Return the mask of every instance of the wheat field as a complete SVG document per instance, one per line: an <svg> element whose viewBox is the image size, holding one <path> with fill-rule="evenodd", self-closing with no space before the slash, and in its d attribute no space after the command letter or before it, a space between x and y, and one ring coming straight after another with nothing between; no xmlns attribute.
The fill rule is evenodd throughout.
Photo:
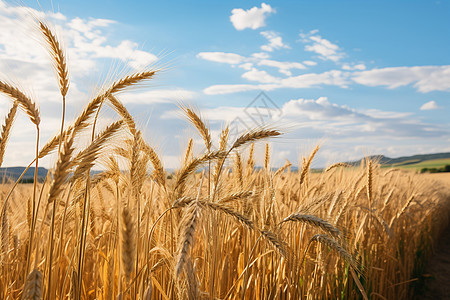
<svg viewBox="0 0 450 300"><path fill-rule="evenodd" d="M289 161L276 171L271 168L271 152L267 140L282 135L276 128L256 128L229 141L229 129L225 126L218 141L213 141L207 124L196 110L184 105L180 108L205 143L204 153L194 153L192 138L182 158L183 165L172 174L165 170L161 159L149 142L144 139L132 116L121 102L119 93L152 79L160 70L144 70L118 79L98 93L75 119L68 122L64 115L66 96L70 87L69 66L58 38L45 22L38 21L38 26L52 58L60 90L63 109L60 132L41 147L36 146L34 159L29 166L38 167L41 159L52 153L57 153L57 160L43 183L38 181L36 172L33 184L2 183L0 190L1 202L0 299L408 299L422 288L425 263L438 236L448 223L449 195L442 186L423 176L394 169L381 169L376 161L362 161L358 168L336 163L320 173L310 173L310 167L319 147L304 157L298 172L292 171ZM12 106L5 118L0 137L0 166L3 159L16 114L25 112L36 131L36 145L39 145L40 114L37 102L3 77L0 81L0 91L11 99ZM115 109L118 119L105 128L99 128L99 112L106 104ZM264 161L255 161L255 147L265 147ZM87 147L80 142L81 136L91 137ZM104 169L99 173L90 172L99 165Z"/></svg>

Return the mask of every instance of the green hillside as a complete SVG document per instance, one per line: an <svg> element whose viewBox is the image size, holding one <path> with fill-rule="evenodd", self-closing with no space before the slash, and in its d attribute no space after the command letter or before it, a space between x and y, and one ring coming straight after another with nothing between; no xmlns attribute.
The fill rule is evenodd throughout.
<svg viewBox="0 0 450 300"><path fill-rule="evenodd" d="M405 169L416 170L420 170L424 168L441 168L447 166L445 165L450 165L450 158L445 158L447 159L434 159L428 160L412 163L406 162L397 164L389 165L387 166L389 167L393 167Z"/></svg>

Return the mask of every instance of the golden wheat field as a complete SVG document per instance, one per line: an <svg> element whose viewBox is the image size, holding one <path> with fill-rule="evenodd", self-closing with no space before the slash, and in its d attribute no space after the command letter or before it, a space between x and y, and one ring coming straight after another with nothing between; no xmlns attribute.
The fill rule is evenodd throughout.
<svg viewBox="0 0 450 300"><path fill-rule="evenodd" d="M298 172L291 171L290 162L277 170L270 168L270 148L266 141L281 134L276 128L256 128L232 140L228 139L229 129L225 126L219 140L211 140L210 130L198 112L189 107L180 107L205 142L204 153L194 153L192 138L186 148L181 168L173 173L166 172L159 156L142 135L132 116L121 102L119 92L151 79L160 71L156 69L129 74L98 92L74 120L65 120L63 112L60 133L35 150L35 159L29 166L39 166L39 160L51 153L57 153L58 159L43 183L26 184L4 183L0 187L1 201L0 299L409 299L421 286L424 265L436 239L447 223L449 208L449 194L444 187L423 176L394 169L381 169L375 161L363 161L360 167L350 168L343 164L332 165L320 174L310 173L310 167L319 147L305 157ZM0 91L11 99L11 109L5 118L0 141L0 163L3 159L16 114L25 112L30 122L23 126L34 126L39 141L40 116L38 103L2 77ZM46 23L39 21L39 27L54 61L63 109L70 84L67 62L57 37ZM98 112L107 104L116 110L117 120L105 128L98 128ZM263 162L255 162L255 149L260 143L266 150ZM80 137L87 133L91 140L87 146L81 146ZM103 165L103 172L93 174L90 170Z"/></svg>

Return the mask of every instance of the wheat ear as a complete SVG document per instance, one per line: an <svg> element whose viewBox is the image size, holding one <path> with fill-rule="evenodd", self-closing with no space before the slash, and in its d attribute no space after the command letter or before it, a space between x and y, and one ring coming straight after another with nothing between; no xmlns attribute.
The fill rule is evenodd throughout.
<svg viewBox="0 0 450 300"><path fill-rule="evenodd" d="M354 258L335 240L326 235L322 234L317 234L312 237L309 242L306 248L304 257L302 258L304 259L308 250L310 246L313 242L318 242L327 246L334 250L343 258L354 268L358 271L358 265Z"/></svg>
<svg viewBox="0 0 450 300"><path fill-rule="evenodd" d="M234 170L237 181L241 190L243 187L243 169L240 154L236 151L235 155L235 159Z"/></svg>
<svg viewBox="0 0 450 300"><path fill-rule="evenodd" d="M317 145L311 153L310 155L304 164L302 164L302 168L300 176L300 185L305 181L306 177L313 159L320 147Z"/></svg>
<svg viewBox="0 0 450 300"><path fill-rule="evenodd" d="M267 172L269 171L270 159L270 150L269 143L266 143L265 148L265 154L264 167Z"/></svg>
<svg viewBox="0 0 450 300"><path fill-rule="evenodd" d="M231 202L253 196L255 192L251 191L239 191L241 192L234 193L227 196L218 200L219 203L223 204Z"/></svg>
<svg viewBox="0 0 450 300"><path fill-rule="evenodd" d="M175 190L178 190L178 197L182 195L184 188L185 183L190 174L191 174L201 166L209 161L223 158L227 155L224 151L218 150L219 151L214 151L206 154L201 157L193 159L189 164L185 165L178 175L177 180L175 186Z"/></svg>
<svg viewBox="0 0 450 300"><path fill-rule="evenodd" d="M126 108L114 95L110 95L108 98L109 102L116 111L123 119L127 126L133 136L136 134L136 125L134 120L132 116Z"/></svg>
<svg viewBox="0 0 450 300"><path fill-rule="evenodd" d="M267 129L255 129L241 135L232 145L230 150L238 148L248 143L267 138L274 137L281 135L281 132L277 130Z"/></svg>
<svg viewBox="0 0 450 300"><path fill-rule="evenodd" d="M1 251L5 256L9 250L9 232L10 228L8 218L7 210L7 206L5 206L5 208L0 212L0 216L1 220L0 219L1 225Z"/></svg>
<svg viewBox="0 0 450 300"><path fill-rule="evenodd" d="M25 283L24 288L22 294L22 300L35 300L42 299L42 282L43 276L41 272L37 269L33 269L27 277Z"/></svg>
<svg viewBox="0 0 450 300"><path fill-rule="evenodd" d="M126 277L130 280L131 274L134 270L135 254L135 233L134 224L131 213L127 205L123 208L122 217L121 252L121 257L123 265L123 269Z"/></svg>
<svg viewBox="0 0 450 300"><path fill-rule="evenodd" d="M74 150L73 143L73 136L70 136L66 141L63 148L59 155L58 161L55 170L55 172L48 196L48 203L50 203L56 199L62 191L65 183L69 175L69 171L72 165L71 157Z"/></svg>
<svg viewBox="0 0 450 300"><path fill-rule="evenodd" d="M181 108L185 113L191 123L199 132L204 141L206 147L209 152L211 149L211 145L212 145L210 132L204 121L201 118L198 113L195 112L192 108L181 106Z"/></svg>
<svg viewBox="0 0 450 300"><path fill-rule="evenodd" d="M47 25L40 21L39 22L39 26L42 33L48 45L50 52L52 58L54 62L54 66L57 72L58 76L58 82L61 94L64 98L66 96L69 86L69 80L68 69L65 56L61 46L57 38L52 32Z"/></svg>
<svg viewBox="0 0 450 300"><path fill-rule="evenodd" d="M291 215L287 217L280 222L280 225L286 222L297 222L306 223L312 226L320 228L332 236L336 238L340 238L342 235L340 230L327 221L318 217L313 215L297 214L291 214Z"/></svg>
<svg viewBox="0 0 450 300"><path fill-rule="evenodd" d="M366 184L367 190L367 195L369 202L369 208L371 208L371 204L373 195L373 175L372 162L370 159L367 165L367 186Z"/></svg>
<svg viewBox="0 0 450 300"><path fill-rule="evenodd" d="M286 163L275 172L273 176L276 177L282 173L287 169L293 165L288 161L290 160L286 160Z"/></svg>
<svg viewBox="0 0 450 300"><path fill-rule="evenodd" d="M287 258L288 256L288 245L283 241L274 233L270 231L266 230L260 230L261 235L265 237L269 242L269 243L273 245L283 257Z"/></svg>
<svg viewBox="0 0 450 300"><path fill-rule="evenodd" d="M166 184L166 180L164 168L162 163L159 157L153 148L149 146L146 142L142 141L142 149L148 156L154 168L154 177L156 181L161 187L165 188Z"/></svg>
<svg viewBox="0 0 450 300"><path fill-rule="evenodd" d="M345 163L339 162L334 164L333 164L327 167L324 172L328 172L333 169L335 168L342 167L349 167L349 165Z"/></svg>
<svg viewBox="0 0 450 300"><path fill-rule="evenodd" d="M39 109L33 101L27 96L17 88L3 81L0 81L0 91L8 96L15 101L17 101L20 106L25 112L28 116L32 123L37 127L39 126L40 122L40 116Z"/></svg>
<svg viewBox="0 0 450 300"><path fill-rule="evenodd" d="M16 114L18 105L18 101L14 101L13 105L5 119L5 123L2 127L2 131L0 137L0 167L1 167L3 160L6 148L7 142L9 138Z"/></svg>
<svg viewBox="0 0 450 300"><path fill-rule="evenodd" d="M223 129L220 136L219 147L220 150L225 151L227 146L229 135L229 126L228 126L224 129ZM217 186L220 172L221 172L221 166L223 165L223 161L225 158L218 160L215 166L213 178L214 185Z"/></svg>
<svg viewBox="0 0 450 300"><path fill-rule="evenodd" d="M107 141L113 137L120 129L124 121L117 121L112 124L105 129L87 148L78 154L74 160L78 165L71 180L73 181L82 176L88 170L92 167L94 162L97 158L105 146Z"/></svg>
<svg viewBox="0 0 450 300"><path fill-rule="evenodd" d="M245 225L248 228L254 230L254 226L252 221L250 219L238 212L233 210L233 209L222 204L204 201L199 201L200 206L206 207L215 211L218 211L226 214L234 218Z"/></svg>
<svg viewBox="0 0 450 300"><path fill-rule="evenodd" d="M194 241L194 237L196 226L198 222L199 213L199 207L197 201L193 201L188 207L186 207L182 218L180 227L182 231L180 236L178 248L178 253L177 263L175 269L176 276L180 275L187 258L188 252L191 245Z"/></svg>
<svg viewBox="0 0 450 300"><path fill-rule="evenodd" d="M184 161L184 165L186 165L192 160L193 150L193 139L191 138L190 137L187 148L185 152Z"/></svg>

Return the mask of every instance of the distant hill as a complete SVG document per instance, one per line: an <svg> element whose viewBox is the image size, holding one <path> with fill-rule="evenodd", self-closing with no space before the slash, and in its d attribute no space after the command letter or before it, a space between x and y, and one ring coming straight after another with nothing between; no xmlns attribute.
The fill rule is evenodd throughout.
<svg viewBox="0 0 450 300"><path fill-rule="evenodd" d="M0 168L0 182L3 182L8 179L15 181L19 178L22 173L26 168L24 167L8 167L4 168ZM34 178L35 167L30 167L27 171L22 178L23 183L24 182L29 182L33 180ZM48 171L46 168L42 167L38 167L38 181L42 181L44 180L46 176Z"/></svg>
<svg viewBox="0 0 450 300"><path fill-rule="evenodd" d="M22 173L26 168L24 167L2 167L0 170L0 184L7 180L15 181L19 178ZM32 183L34 179L34 174L35 168L31 166L24 175L21 180L22 183ZM38 167L38 181L42 183L45 179L49 170L43 167ZM102 171L95 170L91 170L91 176L99 173Z"/></svg>
<svg viewBox="0 0 450 300"><path fill-rule="evenodd" d="M365 157L378 162L384 166L396 166L400 165L404 166L408 165L417 164L426 161L440 159L450 159L450 151L445 153L425 154L409 156L405 156L396 158L392 158L381 155L376 155ZM361 160L357 161L352 161L347 163L355 166L360 166Z"/></svg>

